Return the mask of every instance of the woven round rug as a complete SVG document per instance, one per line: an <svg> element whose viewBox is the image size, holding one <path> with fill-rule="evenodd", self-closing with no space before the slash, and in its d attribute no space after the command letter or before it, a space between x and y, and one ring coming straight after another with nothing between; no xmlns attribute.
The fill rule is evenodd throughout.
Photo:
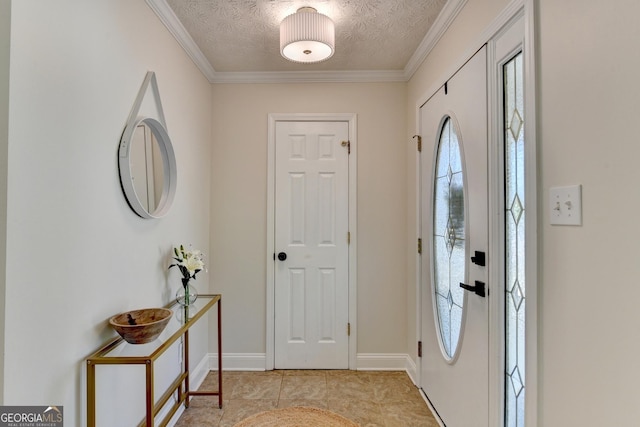
<svg viewBox="0 0 640 427"><path fill-rule="evenodd" d="M234 425L234 427L307 427L311 426L318 427L358 427L358 424L335 413L326 410L310 407L289 407L262 412L249 417Z"/></svg>

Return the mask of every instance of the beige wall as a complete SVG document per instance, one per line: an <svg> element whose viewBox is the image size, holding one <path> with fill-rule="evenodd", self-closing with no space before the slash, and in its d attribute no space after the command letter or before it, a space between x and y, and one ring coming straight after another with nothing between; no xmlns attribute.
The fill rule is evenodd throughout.
<svg viewBox="0 0 640 427"><path fill-rule="evenodd" d="M8 140L9 98L9 76L10 54L11 4L8 0L0 0L0 348L4 349L5 337L5 301L6 279L6 247L7 207L6 203L7 189L7 162ZM4 350L0 355L0 384L4 384ZM4 390L0 387L0 405L4 400Z"/></svg>
<svg viewBox="0 0 640 427"><path fill-rule="evenodd" d="M640 150L635 124L640 107L640 86L638 78L640 28L637 23L640 3L634 0L621 0L613 3L541 0L539 4L539 157L541 214L540 219L541 246L540 303L540 425L551 427L573 425L596 426L602 425L621 426L636 425L640 419L640 406L637 401L640 372L637 368L637 356L640 352L640 317L638 313L640 265L637 244L640 234L635 214L640 207L640 193L637 188L640 177L640 170L637 166ZM549 186L583 184L583 227L550 227L547 212Z"/></svg>
<svg viewBox="0 0 640 427"><path fill-rule="evenodd" d="M190 243L208 253L209 215L211 86L143 1L117 0L60 0L56 1L20 0L11 3L10 113L8 146L7 251L4 380L4 405L64 405L65 426L85 426L85 387L84 358L115 334L106 321L110 316L130 309L162 305L171 299L180 285L177 275L167 273L171 247L178 243ZM119 182L117 160L118 141L145 75L148 70L156 72L169 133L173 140L178 164L178 188L174 206L166 217L157 221L139 219L126 204ZM142 370L99 367L99 425L133 425L141 419L144 402ZM194 362L202 359L207 351L205 329L193 335ZM179 369L177 347L166 356L172 370ZM209 286L206 274L195 282L202 292ZM168 371L159 370L159 382L167 381Z"/></svg>
<svg viewBox="0 0 640 427"><path fill-rule="evenodd" d="M404 188L406 161L405 150L408 143L405 137L406 100L404 83L382 83L374 84L213 84L213 112L212 207L211 242L213 291L224 293L225 309L224 349L225 353L265 353L266 222L267 128L268 113L356 113L358 124L358 164L357 169L358 241L358 353L406 353L405 225L407 193Z"/></svg>

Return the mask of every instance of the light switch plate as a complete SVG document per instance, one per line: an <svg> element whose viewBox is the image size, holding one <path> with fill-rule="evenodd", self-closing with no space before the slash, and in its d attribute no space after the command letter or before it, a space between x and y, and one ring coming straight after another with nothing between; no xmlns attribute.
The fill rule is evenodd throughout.
<svg viewBox="0 0 640 427"><path fill-rule="evenodd" d="M582 225L582 212L581 185L571 185L573 186L555 187L550 188L549 193L549 199L550 221L551 225Z"/></svg>

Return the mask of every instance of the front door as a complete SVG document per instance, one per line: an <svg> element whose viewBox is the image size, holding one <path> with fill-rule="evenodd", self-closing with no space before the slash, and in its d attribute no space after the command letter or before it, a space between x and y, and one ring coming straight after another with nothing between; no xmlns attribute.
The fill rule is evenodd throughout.
<svg viewBox="0 0 640 427"><path fill-rule="evenodd" d="M349 263L348 240L349 176L348 172L349 138L349 122L321 122L277 121L275 132L275 240L274 256L275 268L275 369L348 369L349 360L348 345L348 313L349 303L348 270Z"/></svg>
<svg viewBox="0 0 640 427"><path fill-rule="evenodd" d="M488 247L487 184L487 115L486 48L481 48L421 109L420 115L423 146L421 154L421 170L422 236L429 249L422 255L422 342L421 387L445 425L449 427L488 427L488 305L486 297L489 291L487 265L481 253L486 255Z"/></svg>

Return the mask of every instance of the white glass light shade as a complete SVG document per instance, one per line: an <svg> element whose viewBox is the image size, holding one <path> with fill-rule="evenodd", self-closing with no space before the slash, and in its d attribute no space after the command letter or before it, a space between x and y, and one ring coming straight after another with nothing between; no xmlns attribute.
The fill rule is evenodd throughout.
<svg viewBox="0 0 640 427"><path fill-rule="evenodd" d="M333 21L325 15L318 13L315 9L308 7L299 9L295 14L287 16L282 22L280 26L280 49L282 56L291 61L302 63L311 63L320 62L328 59L333 55L335 46L335 29Z"/></svg>

